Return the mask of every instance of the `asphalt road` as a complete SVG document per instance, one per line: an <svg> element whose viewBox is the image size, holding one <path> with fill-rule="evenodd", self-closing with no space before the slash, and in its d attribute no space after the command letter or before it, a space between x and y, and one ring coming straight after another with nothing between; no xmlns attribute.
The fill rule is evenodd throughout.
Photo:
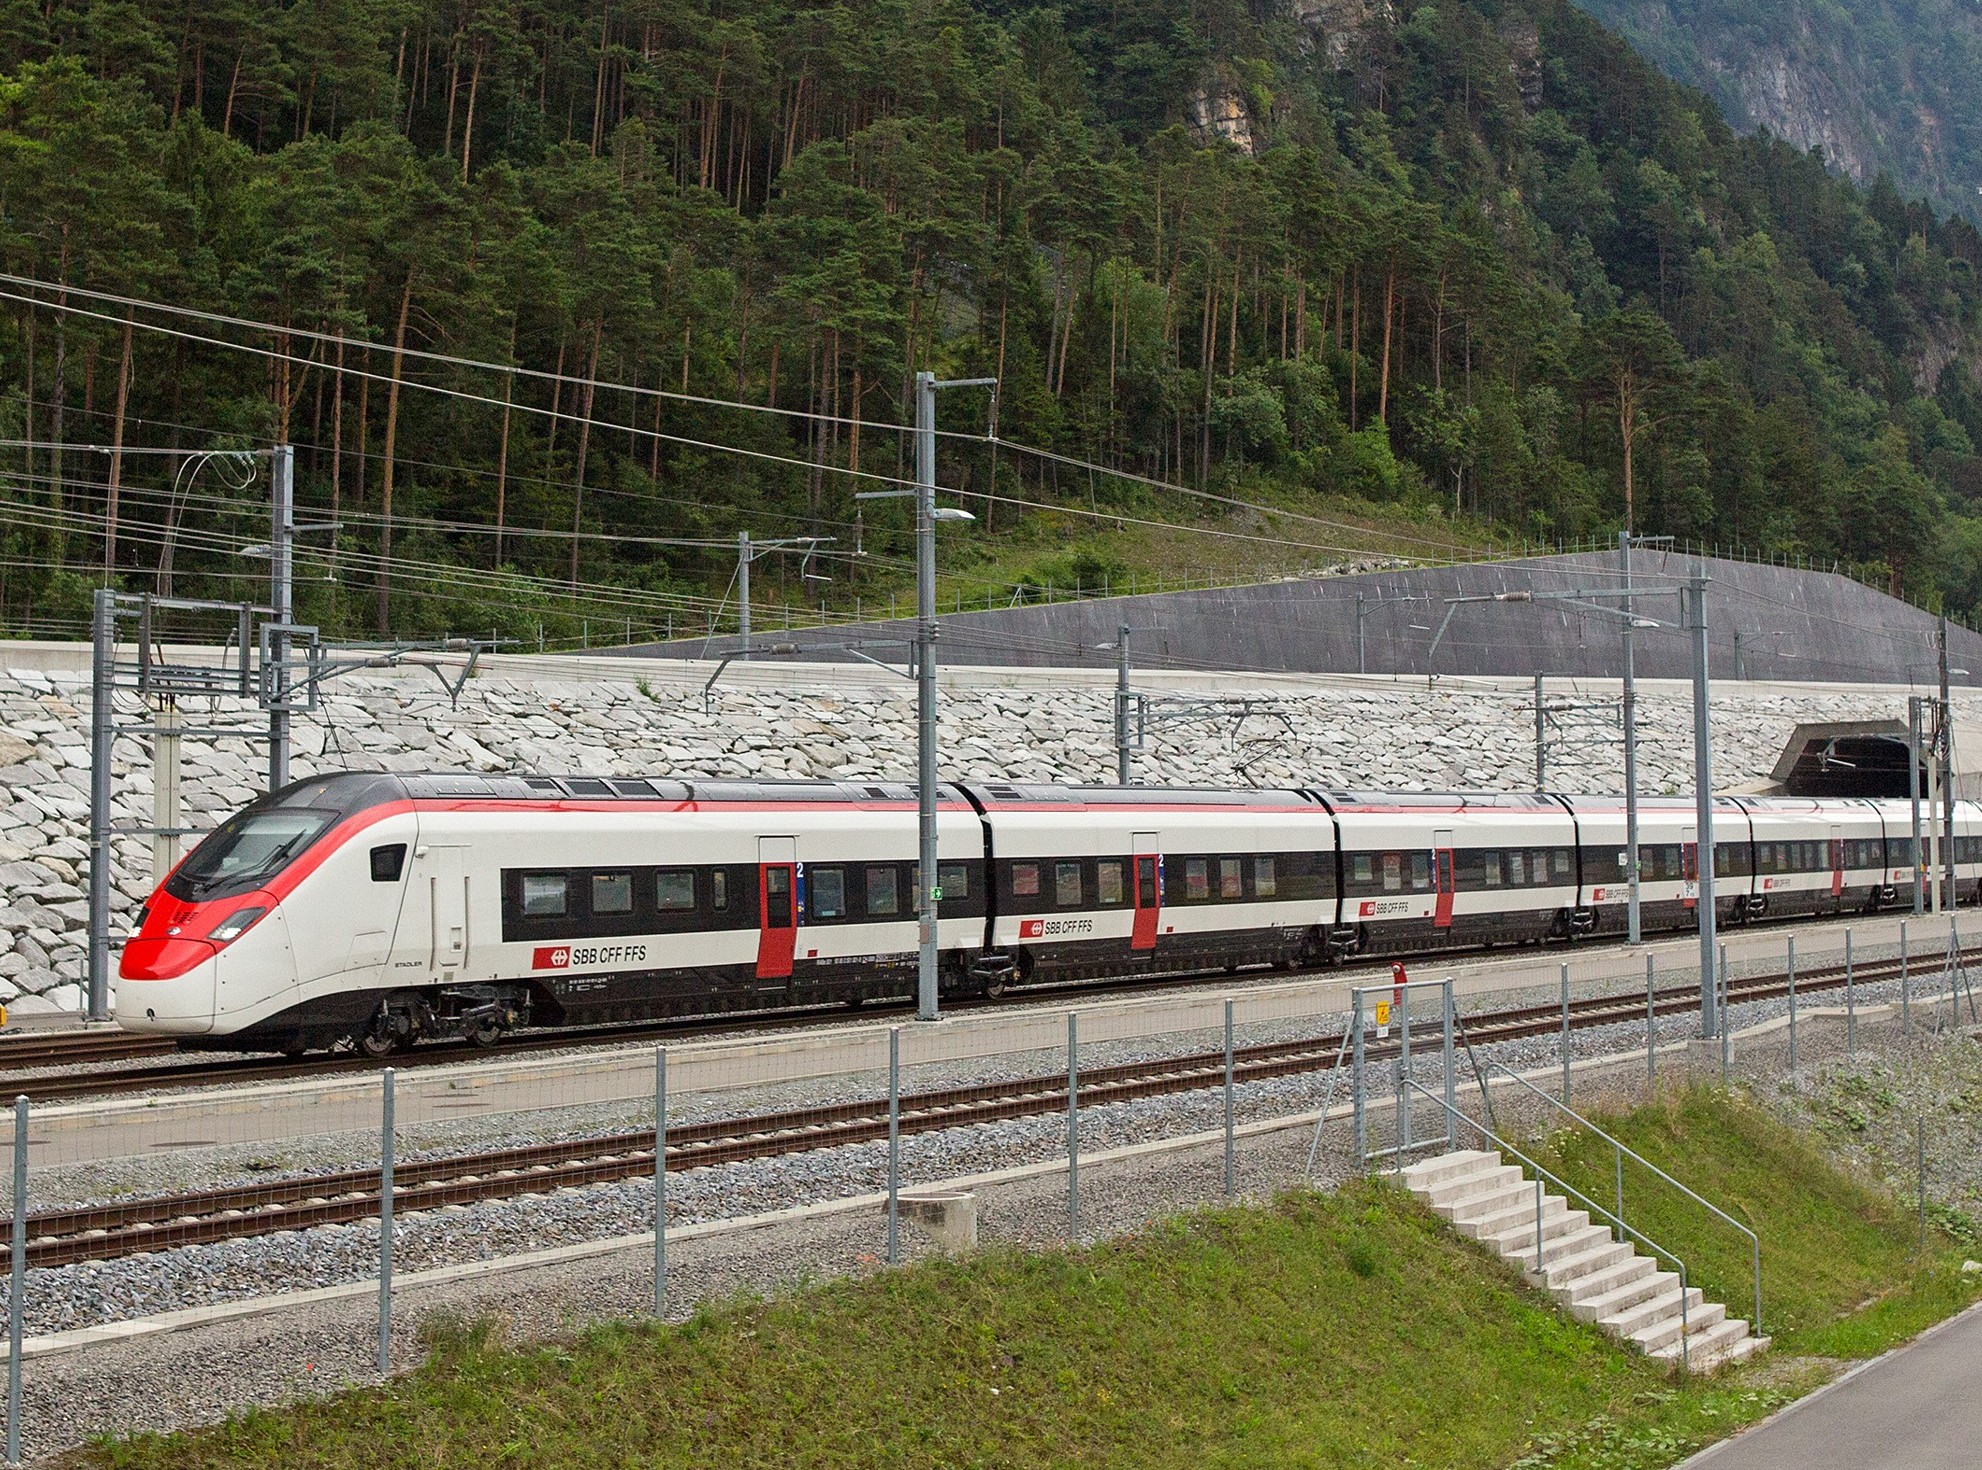
<svg viewBox="0 0 1982 1470"><path fill-rule="evenodd" d="M1688 1460L1682 1470L1947 1470L1972 1470L1982 1463L1982 1306L1978 1304L1907 1347L1879 1359L1749 1431Z"/></svg>

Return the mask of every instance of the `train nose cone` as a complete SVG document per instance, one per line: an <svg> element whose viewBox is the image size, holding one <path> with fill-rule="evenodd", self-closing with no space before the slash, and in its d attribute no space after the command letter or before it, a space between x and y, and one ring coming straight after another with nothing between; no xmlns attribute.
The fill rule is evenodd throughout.
<svg viewBox="0 0 1982 1470"><path fill-rule="evenodd" d="M217 946L207 941L163 937L132 939L126 944L115 989L115 1012L119 1025L127 1029L186 1035L202 1034L212 1030L217 979Z"/></svg>

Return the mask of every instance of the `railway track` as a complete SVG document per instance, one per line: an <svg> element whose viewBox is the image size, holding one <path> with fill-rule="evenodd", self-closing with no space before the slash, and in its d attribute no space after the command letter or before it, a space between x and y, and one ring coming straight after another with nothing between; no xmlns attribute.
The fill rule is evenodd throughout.
<svg viewBox="0 0 1982 1470"><path fill-rule="evenodd" d="M811 1010L735 1013L566 1031L518 1034L489 1049L471 1049L466 1042L431 1042L381 1060L348 1053L289 1059L260 1055L191 1059L165 1038L105 1031L0 1037L0 1099L69 1100L169 1089L375 1072L390 1064L399 1070L460 1062L465 1057L492 1057L671 1039L708 1031L742 1032L845 1021L851 1012L837 1006ZM1012 991L998 1001L957 1000L946 1008L959 1011L1020 1000L1039 1002L1058 995L1099 999L1188 986L1224 978L1223 972L1197 972L1137 980L1127 986L1111 981L1077 981ZM1319 975L1348 980L1361 970L1378 977L1389 963L1388 957L1324 971L1260 972L1281 980ZM1799 970L1799 985L1820 989L1826 975L1842 976L1842 966ZM857 1014L877 1018L913 1009L907 1004L872 1004ZM146 1063L57 1073L30 1070L126 1062ZM1860 963L1855 969L1870 982L1876 965ZM177 1055L181 1060L145 1062Z"/></svg>
<svg viewBox="0 0 1982 1470"><path fill-rule="evenodd" d="M379 1217L382 1179L378 1169L359 1169L29 1215L27 1264L49 1267ZM649 1177L654 1169L655 1132L646 1130L422 1160L395 1169L393 1201L398 1214ZM888 1102L882 1097L669 1128L665 1166L673 1171L859 1144L888 1136ZM1067 1105L1066 1076L1055 1073L904 1095L899 1103L899 1129L911 1136L1063 1111ZM1097 1106L1222 1087L1226 1059L1221 1051L1082 1069L1081 1105ZM1247 1083L1326 1070L1343 1054L1343 1035L1338 1033L1237 1049L1233 1059L1234 1082ZM1461 1034L1470 1045L1483 1045L1554 1033L1564 1021L1558 1004L1507 1008L1462 1019ZM1568 1022L1573 1030L1641 1020L1648 1007L1642 994L1571 999ZM1728 1003L1740 1004L1782 997L1789 987L1784 973L1730 982ZM1699 1003L1697 988L1677 986L1655 991L1650 1006L1658 1016L1687 1012ZM1798 970L1799 994L1842 988L1847 981L1842 965ZM1854 979L1867 985L1899 976L1896 959L1854 966ZM1382 1062L1399 1054L1399 1041L1384 1041L1366 1047L1366 1060ZM1980 947L1964 952L1964 961L1982 960Z"/></svg>

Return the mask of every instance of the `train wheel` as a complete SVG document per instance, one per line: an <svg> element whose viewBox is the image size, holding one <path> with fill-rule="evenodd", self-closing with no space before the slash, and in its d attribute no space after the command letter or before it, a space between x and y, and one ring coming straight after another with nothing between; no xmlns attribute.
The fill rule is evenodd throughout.
<svg viewBox="0 0 1982 1470"><path fill-rule="evenodd" d="M492 1048L500 1042L506 1029L498 1018L491 1016L481 1018L465 1032L466 1038L473 1047L484 1049Z"/></svg>
<svg viewBox="0 0 1982 1470"><path fill-rule="evenodd" d="M986 979L983 989L984 998L995 1000L1003 998L1008 992L1008 972L1001 972Z"/></svg>
<svg viewBox="0 0 1982 1470"><path fill-rule="evenodd" d="M401 1038L388 1015L382 1011L375 1015L365 1031L355 1037L355 1048L363 1055L376 1059L387 1057L399 1050L402 1044Z"/></svg>

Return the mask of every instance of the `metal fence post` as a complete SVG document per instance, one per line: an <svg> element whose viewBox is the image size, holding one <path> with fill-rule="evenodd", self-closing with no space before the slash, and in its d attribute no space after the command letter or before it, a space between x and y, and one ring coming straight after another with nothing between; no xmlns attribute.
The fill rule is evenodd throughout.
<svg viewBox="0 0 1982 1470"><path fill-rule="evenodd" d="M1900 925L1901 943L1902 1037L1910 1025L1910 984L1909 949L1906 920L1902 920Z"/></svg>
<svg viewBox="0 0 1982 1470"><path fill-rule="evenodd" d="M1562 1093L1564 1106L1568 1107L1571 1102L1570 1002L1569 967L1565 961L1560 967L1561 1041Z"/></svg>
<svg viewBox="0 0 1982 1470"><path fill-rule="evenodd" d="M888 1165L887 1260L891 1265L898 1261L899 1145L899 1053L900 1027L890 1027L889 1036Z"/></svg>
<svg viewBox="0 0 1982 1470"><path fill-rule="evenodd" d="M1926 1243L1926 1196L1924 1154L1924 1114L1916 1117L1916 1161L1920 1246L1924 1250Z"/></svg>
<svg viewBox="0 0 1982 1470"><path fill-rule="evenodd" d="M1845 970L1847 1009L1847 1056L1855 1054L1855 984L1853 962L1852 933L1848 926L1844 933L1845 953Z"/></svg>
<svg viewBox="0 0 1982 1470"><path fill-rule="evenodd" d="M1077 1012L1069 1011L1068 1016L1068 1052L1067 1067L1068 1089L1068 1203L1070 1244L1077 1244L1079 1236L1079 1209L1078 1164L1079 1146L1078 1127Z"/></svg>
<svg viewBox="0 0 1982 1470"><path fill-rule="evenodd" d="M1728 987L1729 979L1726 945L1719 946L1717 974L1715 985L1718 995L1717 1009L1720 1015L1721 1065L1721 1079L1724 1084L1728 1081L1730 1062L1730 1025L1728 1011Z"/></svg>
<svg viewBox="0 0 1982 1470"><path fill-rule="evenodd" d="M381 1374L389 1374L390 1362L393 1222L393 1186L395 1121L394 1068L385 1068L382 1073L382 1100L378 1337L378 1369Z"/></svg>
<svg viewBox="0 0 1982 1470"><path fill-rule="evenodd" d="M1410 989L1407 985L1399 988L1399 1001L1400 1047L1397 1077L1397 1129L1393 1141L1396 1147L1394 1158L1395 1170L1402 1171L1404 1151L1411 1146L1411 1121L1407 1084L1411 1070L1410 1039Z"/></svg>
<svg viewBox="0 0 1982 1470"><path fill-rule="evenodd" d="M1456 1005L1453 978L1448 975L1443 984L1442 993L1443 1026L1442 1057L1446 1110L1446 1133L1448 1150L1457 1149L1456 1071L1455 1066Z"/></svg>
<svg viewBox="0 0 1982 1470"><path fill-rule="evenodd" d="M1234 1029L1234 1001L1228 997L1224 1004L1224 1111L1225 1133L1224 1188L1226 1198L1231 1198L1234 1192L1235 1172Z"/></svg>
<svg viewBox="0 0 1982 1470"><path fill-rule="evenodd" d="M28 1168L29 1099L19 1095L15 1104L12 1231L10 1241L9 1353L6 1449L8 1465L21 1463L22 1395L22 1358L24 1330Z"/></svg>
<svg viewBox="0 0 1982 1470"><path fill-rule="evenodd" d="M1646 957L1647 1074L1649 1084L1656 1081L1656 1047L1655 1026L1656 1016L1655 977L1655 957L1648 953Z"/></svg>
<svg viewBox="0 0 1982 1470"><path fill-rule="evenodd" d="M1794 939L1791 935L1787 940L1788 1012L1789 1046L1789 1069L1792 1074L1797 1070L1797 1008L1795 952Z"/></svg>
<svg viewBox="0 0 1982 1470"><path fill-rule="evenodd" d="M1356 1165L1359 1169L1364 1165L1367 1155L1367 1124L1365 1104L1365 1042L1363 1022L1363 991L1359 988L1351 988L1352 1078L1353 1130Z"/></svg>
<svg viewBox="0 0 1982 1470"><path fill-rule="evenodd" d="M666 1141L667 1119L666 1084L666 1051L664 1047L656 1047L655 1114L656 1121L654 1163L654 1297L656 1318L664 1318L666 1310Z"/></svg>

